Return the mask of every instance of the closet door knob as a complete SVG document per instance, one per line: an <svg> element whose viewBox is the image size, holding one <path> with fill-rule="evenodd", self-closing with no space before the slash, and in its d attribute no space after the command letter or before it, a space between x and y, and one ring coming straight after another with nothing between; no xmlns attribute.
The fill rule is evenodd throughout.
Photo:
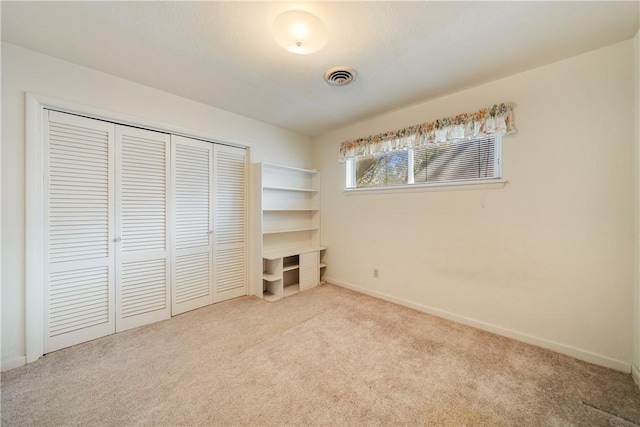
<svg viewBox="0 0 640 427"><path fill-rule="evenodd" d="M117 237L112 240L115 242L119 242L121 241L121 237Z"/></svg>

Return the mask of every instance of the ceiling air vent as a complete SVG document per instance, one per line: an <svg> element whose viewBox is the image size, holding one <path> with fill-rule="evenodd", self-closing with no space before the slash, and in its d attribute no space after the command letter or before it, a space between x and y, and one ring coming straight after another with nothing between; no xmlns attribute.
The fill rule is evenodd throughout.
<svg viewBox="0 0 640 427"><path fill-rule="evenodd" d="M324 76L325 81L330 85L335 86L343 86L351 83L356 79L357 73L353 68L346 66L339 66L328 69L325 73Z"/></svg>

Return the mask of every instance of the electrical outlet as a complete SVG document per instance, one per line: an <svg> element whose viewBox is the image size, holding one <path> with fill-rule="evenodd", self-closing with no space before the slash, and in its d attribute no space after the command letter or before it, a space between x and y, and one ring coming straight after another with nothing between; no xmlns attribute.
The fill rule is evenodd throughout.
<svg viewBox="0 0 640 427"><path fill-rule="evenodd" d="M374 269L373 272L373 276L374 278L378 278L379 276L379 271L378 269Z"/></svg>

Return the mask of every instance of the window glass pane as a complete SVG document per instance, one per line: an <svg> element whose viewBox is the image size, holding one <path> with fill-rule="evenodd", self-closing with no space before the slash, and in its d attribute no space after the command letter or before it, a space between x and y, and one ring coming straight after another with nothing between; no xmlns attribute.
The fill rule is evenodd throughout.
<svg viewBox="0 0 640 427"><path fill-rule="evenodd" d="M394 185L407 183L408 155L408 151L396 151L379 154L374 157L358 159L356 163L356 181L357 187L365 187Z"/></svg>
<svg viewBox="0 0 640 427"><path fill-rule="evenodd" d="M414 149L414 179L415 183L453 181L475 179L492 178L496 177L495 162L495 137L490 137L433 147L425 147Z"/></svg>

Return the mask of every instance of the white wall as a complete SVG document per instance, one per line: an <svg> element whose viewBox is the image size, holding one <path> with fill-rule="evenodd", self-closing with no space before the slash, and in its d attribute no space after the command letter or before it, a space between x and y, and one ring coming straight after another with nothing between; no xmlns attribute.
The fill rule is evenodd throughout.
<svg viewBox="0 0 640 427"><path fill-rule="evenodd" d="M328 247L326 280L572 355L629 373L632 355L634 185L633 180L634 98L633 39L592 52L354 124L314 139L314 166L322 171L322 244ZM502 190L426 191L348 195L344 193L344 165L337 163L339 142L465 112L506 101L515 102L514 118L518 133L504 138L504 176L509 182ZM379 279L372 278L372 269L379 268Z"/></svg>
<svg viewBox="0 0 640 427"><path fill-rule="evenodd" d="M303 167L311 167L311 146L309 138L266 124L93 70L24 49L4 42L2 48L2 208L2 336L2 363L4 370L24 363L25 349L25 113L25 92L30 92L104 110L189 129L220 141L230 141L251 145L252 161L264 161Z"/></svg>

